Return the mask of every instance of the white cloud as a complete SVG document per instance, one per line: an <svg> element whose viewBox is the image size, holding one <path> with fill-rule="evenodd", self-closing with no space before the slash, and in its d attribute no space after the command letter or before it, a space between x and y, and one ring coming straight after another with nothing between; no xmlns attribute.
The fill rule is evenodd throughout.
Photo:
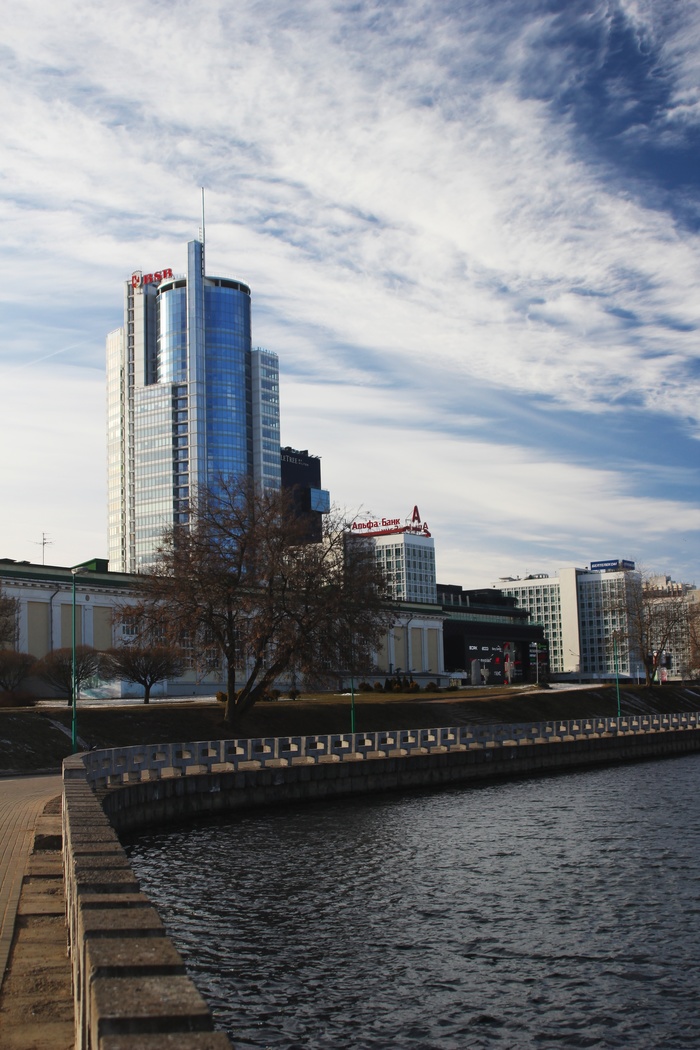
<svg viewBox="0 0 700 1050"><path fill-rule="evenodd" d="M206 184L209 271L236 274L252 284L256 342L279 351L284 380L283 439L321 453L335 493L344 502L421 498L441 524L456 573L461 542L493 551L514 536L521 555L555 546L563 558L580 542L622 541L631 520L641 545L653 544L667 529L697 531L696 496L683 502L633 490L638 473L621 474L618 464L635 450L611 447L607 462L585 467L585 447L572 447L573 433L547 457L532 427L512 409L508 438L499 444L479 398L487 387L554 409L587 413L596 429L630 408L663 414L694 433L699 405L700 242L657 204L627 190L602 161L584 153L571 119L553 109L545 89L560 82L575 92L581 75L572 43L552 47L558 20L550 11L519 12L517 5L347 4L224 2L49 6L44 0L31 0L6 12L0 91L8 121L0 154L0 213L6 250L0 264L0 293L14 318L3 334L3 358L12 364L43 361L32 373L11 373L26 415L45 413L72 454L82 452L70 418L52 408L55 392L70 399L76 365L102 369L104 333L120 323L121 283L133 268L184 267L184 244L199 226L199 185ZM592 7L586 19L602 60L618 13L635 29L640 50L657 47L674 85L671 120L694 119L696 79L692 44L700 34L698 5L659 18L656 5L624 0ZM41 457L25 431L19 476L41 475ZM104 430L101 399L86 415L100 444ZM100 521L104 519L104 491L93 490ZM605 504L600 517L585 510Z"/></svg>
<svg viewBox="0 0 700 1050"><path fill-rule="evenodd" d="M75 564L89 557L106 557L106 464L104 412L104 378L92 370L60 367L53 361L40 363L29 369L2 370L3 410L0 419L0 444L3 449L3 517L0 556L33 561L41 560L41 550L35 547L45 532L53 544L45 551L47 564Z"/></svg>

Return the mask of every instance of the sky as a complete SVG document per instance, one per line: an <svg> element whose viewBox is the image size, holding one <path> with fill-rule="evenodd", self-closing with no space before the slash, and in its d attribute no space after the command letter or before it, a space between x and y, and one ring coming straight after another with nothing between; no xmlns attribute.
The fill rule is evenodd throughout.
<svg viewBox="0 0 700 1050"><path fill-rule="evenodd" d="M26 0L5 10L0 48L0 385L0 556L63 566L106 555L105 335L122 324L123 284L133 270L186 269L186 242L198 237L204 186L208 273L241 278L252 287L254 343L279 354L282 443L322 456L323 484L348 515L407 516L416 504L435 538L438 582L489 587L499 579L618 558L700 585L700 2L696 0L356 0L151 0L149 4Z"/></svg>

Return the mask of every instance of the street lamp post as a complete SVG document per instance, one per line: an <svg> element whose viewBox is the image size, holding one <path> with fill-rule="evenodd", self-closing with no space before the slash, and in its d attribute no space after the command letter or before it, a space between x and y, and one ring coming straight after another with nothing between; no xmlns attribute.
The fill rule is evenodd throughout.
<svg viewBox="0 0 700 1050"><path fill-rule="evenodd" d="M619 664L618 643L617 632L613 632L614 669L615 670L616 686L617 710L617 718L621 718L620 688L619 683Z"/></svg>
<svg viewBox="0 0 700 1050"><path fill-rule="evenodd" d="M354 680L354 676L351 671L351 733L354 734L355 732L355 703Z"/></svg>
<svg viewBox="0 0 700 1050"><path fill-rule="evenodd" d="M71 679L72 713L72 751L74 754L78 751L77 738L77 671L76 648L76 576L81 571L81 567L76 567L71 569L72 577L72 656Z"/></svg>

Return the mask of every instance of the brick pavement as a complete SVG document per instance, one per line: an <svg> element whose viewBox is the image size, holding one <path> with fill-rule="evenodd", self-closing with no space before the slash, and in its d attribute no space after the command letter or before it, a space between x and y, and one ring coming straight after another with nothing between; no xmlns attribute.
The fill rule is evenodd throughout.
<svg viewBox="0 0 700 1050"><path fill-rule="evenodd" d="M61 855L59 849L46 849L60 842L60 808L61 778L57 775L0 778L0 1044L9 1048L52 1050L72 1045L72 1004L70 992L70 970L67 960ZM44 835L40 854L33 854L35 827L51 822L51 840ZM40 816L53 799L54 817Z"/></svg>
<svg viewBox="0 0 700 1050"><path fill-rule="evenodd" d="M22 884L32 847L34 828L38 817L42 812L48 801L61 793L61 775L43 775L20 777L0 777L0 988L4 977L13 937L18 905Z"/></svg>

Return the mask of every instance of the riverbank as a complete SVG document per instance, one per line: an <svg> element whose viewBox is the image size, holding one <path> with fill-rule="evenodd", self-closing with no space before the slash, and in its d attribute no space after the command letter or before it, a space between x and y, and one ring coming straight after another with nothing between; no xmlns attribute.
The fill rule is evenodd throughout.
<svg viewBox="0 0 700 1050"><path fill-rule="evenodd" d="M378 695L358 693L355 698L356 730L367 732L476 724L480 725L617 715L617 697L614 685L581 689L536 690L532 689L465 690L455 693ZM112 705L98 708L78 707L78 735L81 749L120 747L143 744L230 738L234 735L224 721L222 705L215 702L170 703L166 700L156 700L147 705ZM60 770L62 760L71 753L71 710L65 706L0 710L0 773L25 773ZM247 715L238 737L253 737L342 733L350 731L350 697L329 694L308 699L260 703ZM620 688L622 714L649 714L700 710L700 689L666 686L649 689L642 687Z"/></svg>

